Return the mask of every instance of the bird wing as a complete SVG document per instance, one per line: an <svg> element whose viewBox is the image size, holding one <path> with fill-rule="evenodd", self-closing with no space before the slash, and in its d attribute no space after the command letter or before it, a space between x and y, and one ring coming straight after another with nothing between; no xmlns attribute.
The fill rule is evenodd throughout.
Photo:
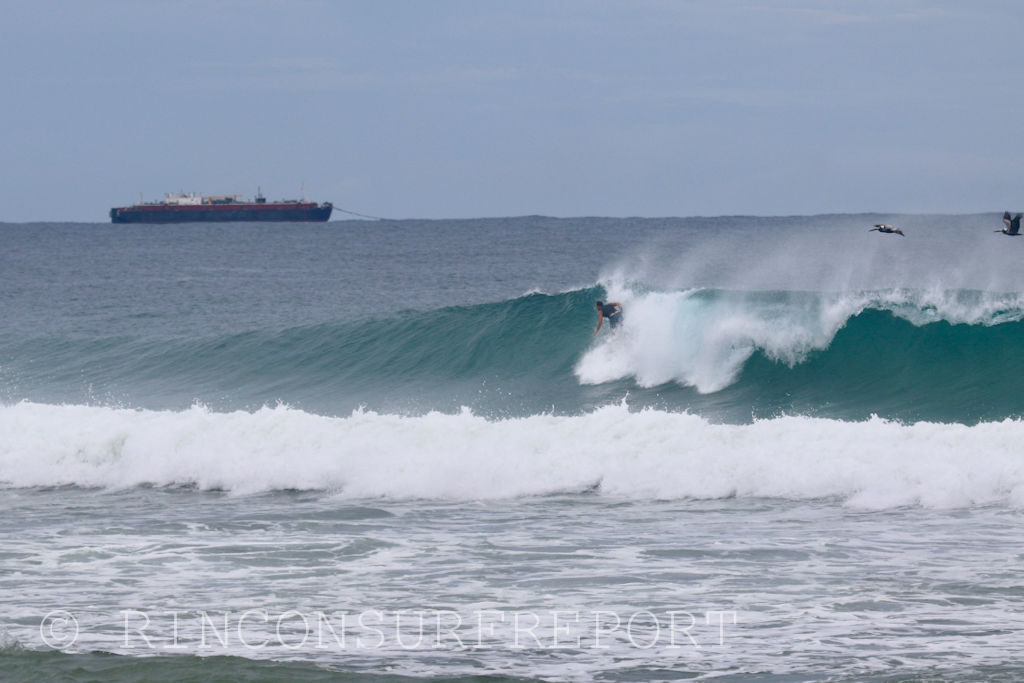
<svg viewBox="0 0 1024 683"><path fill-rule="evenodd" d="M1011 229L1011 214L1007 211L1004 212L1003 221L1005 225L1007 230Z"/></svg>
<svg viewBox="0 0 1024 683"><path fill-rule="evenodd" d="M1024 214L1018 212L1013 218L1011 222L1010 230L1010 234L1015 235L1019 233L1021 219Z"/></svg>

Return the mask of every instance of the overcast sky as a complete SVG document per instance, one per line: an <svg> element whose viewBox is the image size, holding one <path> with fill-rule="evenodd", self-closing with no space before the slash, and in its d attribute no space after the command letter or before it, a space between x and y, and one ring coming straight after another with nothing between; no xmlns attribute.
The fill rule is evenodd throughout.
<svg viewBox="0 0 1024 683"><path fill-rule="evenodd" d="M303 182L307 197L360 213L389 217L777 215L853 212L962 213L1024 208L1024 2L1010 1L653 0L560 2L551 0L179 1L0 1L0 221L106 221L109 208L179 190L252 196L259 185L271 199L298 197Z"/></svg>

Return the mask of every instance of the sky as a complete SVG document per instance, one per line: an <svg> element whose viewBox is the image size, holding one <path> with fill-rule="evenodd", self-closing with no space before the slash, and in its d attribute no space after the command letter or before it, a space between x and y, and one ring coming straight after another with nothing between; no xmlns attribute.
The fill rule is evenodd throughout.
<svg viewBox="0 0 1024 683"><path fill-rule="evenodd" d="M1024 209L1024 2L1008 1L560 0L135 0L0 1L0 222L67 221L107 222L109 209L177 191L253 196L258 187L271 199L306 197L358 213L389 218L458 218L535 215L586 216L804 215L826 213L963 213Z"/></svg>

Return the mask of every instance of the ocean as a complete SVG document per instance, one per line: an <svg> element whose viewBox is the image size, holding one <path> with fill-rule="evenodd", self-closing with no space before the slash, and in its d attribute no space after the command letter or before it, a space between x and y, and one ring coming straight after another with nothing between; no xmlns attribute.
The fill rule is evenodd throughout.
<svg viewBox="0 0 1024 683"><path fill-rule="evenodd" d="M221 225L0 224L0 680L73 682L598 681L1019 681L1024 675L1024 242L993 234L1003 223L993 215L849 215L687 218L524 218ZM622 304L624 323L595 335L598 299ZM881 221L902 227L906 237L868 231Z"/></svg>

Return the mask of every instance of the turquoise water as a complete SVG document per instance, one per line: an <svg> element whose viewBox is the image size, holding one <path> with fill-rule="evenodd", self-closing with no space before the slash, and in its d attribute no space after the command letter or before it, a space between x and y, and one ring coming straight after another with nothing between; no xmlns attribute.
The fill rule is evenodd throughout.
<svg viewBox="0 0 1024 683"><path fill-rule="evenodd" d="M93 336L0 334L1 378L9 400L68 401L181 411L196 403L222 410L252 409L278 402L322 414L346 414L358 408L407 414L457 410L464 406L489 417L525 416L541 412L574 415L627 398L632 406L692 411L718 421L740 422L791 414L862 421L874 414L888 419L975 423L1021 416L1024 402L1018 379L1024 369L1024 298L963 290L930 295L911 291L832 293L747 292L700 290L683 293L621 292L635 310L629 329L595 349L591 341L593 300L607 296L604 286L558 294L530 294L507 301L295 327L186 338L153 338L145 335ZM658 337L669 347L650 354L646 337Z"/></svg>
<svg viewBox="0 0 1024 683"><path fill-rule="evenodd" d="M501 219L218 226L2 225L0 371L0 667L6 680L114 681L187 680L681 680L805 681L1018 680L1022 671L1020 557L1024 482L1022 362L1024 287L1018 241L990 232L1002 223L993 215L657 219ZM621 302L626 321L618 333L594 336L596 298ZM903 227L906 238L867 232L882 220Z"/></svg>

